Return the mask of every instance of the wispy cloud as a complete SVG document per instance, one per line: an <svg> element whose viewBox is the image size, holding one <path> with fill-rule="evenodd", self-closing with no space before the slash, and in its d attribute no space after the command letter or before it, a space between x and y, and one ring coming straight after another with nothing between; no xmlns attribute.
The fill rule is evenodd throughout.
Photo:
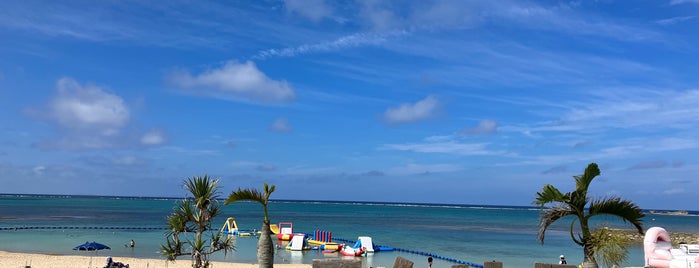
<svg viewBox="0 0 699 268"><path fill-rule="evenodd" d="M409 33L405 31L393 31L395 32L383 33L358 33L347 35L331 41L312 44L306 44L294 47L279 49L271 49L260 51L256 55L251 58L255 59L266 59L274 57L292 57L300 55L315 53L332 52L347 49L366 46L375 46L405 35Z"/></svg>
<svg viewBox="0 0 699 268"><path fill-rule="evenodd" d="M270 78L258 69L256 65L251 61L240 63L234 61L230 61L220 68L215 69L211 69L197 75L192 75L186 71L179 71L171 74L167 79L172 84L182 89L186 93L194 95L204 96L236 101L246 101L263 104L284 103L293 101L296 95L294 90L288 82L284 80L278 81Z"/></svg>
<svg viewBox="0 0 699 268"><path fill-rule="evenodd" d="M427 96L426 98L414 103L404 103L397 107L388 108L383 115L384 120L389 123L410 123L427 120L436 117L440 111L442 104L438 98L434 96Z"/></svg>
<svg viewBox="0 0 699 268"><path fill-rule="evenodd" d="M249 161L238 161L231 164L231 165L236 168L251 168L255 170L255 171L266 172L270 172L278 170L276 169L278 168L274 165L269 163L261 163Z"/></svg>
<svg viewBox="0 0 699 268"><path fill-rule="evenodd" d="M323 0L284 0L285 6L289 13L296 13L311 20L311 21L318 22L324 18L328 18L332 16L333 12L333 8L329 5Z"/></svg>
<svg viewBox="0 0 699 268"><path fill-rule="evenodd" d="M405 176L406 175L416 175L436 173L453 172L458 171L464 169L461 166L453 164L419 164L411 163L406 165L397 167L390 168L386 170L386 174L389 175Z"/></svg>
<svg viewBox="0 0 699 268"><path fill-rule="evenodd" d="M699 4L699 0L671 0L670 3L672 5L683 4L688 3L695 4Z"/></svg>
<svg viewBox="0 0 699 268"><path fill-rule="evenodd" d="M163 130L154 129L144 133L140 140L141 143L145 145L158 145L164 143L167 139L167 137Z"/></svg>
<svg viewBox="0 0 699 268"><path fill-rule="evenodd" d="M655 23L665 26L672 25L682 22L690 20L695 18L698 16L681 16L677 17L674 17L665 19L657 20L656 19Z"/></svg>
<svg viewBox="0 0 699 268"><path fill-rule="evenodd" d="M545 174L543 175L550 174L556 174L566 172L568 171L567 167L563 165L558 165L560 166L555 166L541 172L541 174Z"/></svg>
<svg viewBox="0 0 699 268"><path fill-rule="evenodd" d="M595 100L594 102L579 104L568 113L561 118L564 124L582 124L587 128L596 125L601 128L613 127L632 128L640 127L647 128L684 128L693 127L699 120L696 116L699 112L699 90L677 91L638 91L633 92L619 93L615 95L609 95L605 93L600 93L604 99Z"/></svg>
<svg viewBox="0 0 699 268"><path fill-rule="evenodd" d="M515 1L504 4L498 2L490 7L496 12L492 13L493 18L506 19L510 22L518 23L519 27L535 28L555 31L559 31L570 34L596 36L625 41L632 41L655 40L660 38L660 33L645 28L640 26L630 25L607 18L588 14L584 15L573 6L564 5L544 6L528 2Z"/></svg>
<svg viewBox="0 0 699 268"><path fill-rule="evenodd" d="M275 33L276 31L287 32L294 27L278 23L273 16L268 20L248 20L239 18L250 17L268 16L270 10L257 10L253 8L241 9L238 5L225 3L211 2L204 4L181 1L171 1L167 3L129 2L116 2L100 1L98 2L71 2L29 3L0 2L0 28L26 32L43 36L75 39L92 42L108 42L119 41L125 44L141 44L160 47L179 47L183 48L202 47L217 49L235 47L260 39L260 31ZM245 16L230 16L230 14L248 14Z"/></svg>
<svg viewBox="0 0 699 268"><path fill-rule="evenodd" d="M667 162L663 160L652 160L650 161L646 161L638 163L626 169L629 169L627 170L647 169L652 169L663 168L669 165L668 164Z"/></svg>
<svg viewBox="0 0 699 268"><path fill-rule="evenodd" d="M277 118L272 124L269 128L270 131L277 132L291 132L293 131L293 127L291 126L286 118Z"/></svg>
<svg viewBox="0 0 699 268"><path fill-rule="evenodd" d="M463 129L459 131L459 134L464 135L486 135L493 134L497 132L497 127L498 125L496 121L492 120L484 120L480 121L478 126L474 127L468 127Z"/></svg>
<svg viewBox="0 0 699 268"><path fill-rule="evenodd" d="M409 151L421 153L437 153L461 155L503 155L506 153L502 151L492 151L487 148L490 143L462 143L455 141L443 141L433 142L427 141L422 143L387 144L381 146L380 149L386 150Z"/></svg>

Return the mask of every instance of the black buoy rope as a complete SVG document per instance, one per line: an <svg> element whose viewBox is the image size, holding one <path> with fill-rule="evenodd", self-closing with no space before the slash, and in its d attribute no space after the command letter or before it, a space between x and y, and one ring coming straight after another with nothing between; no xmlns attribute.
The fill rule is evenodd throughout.
<svg viewBox="0 0 699 268"><path fill-rule="evenodd" d="M167 230L167 228L161 227L134 227L112 226L102 226L98 227L86 226L21 226L19 227L0 227L0 231L4 231L27 230L39 230L62 229L97 229L118 230Z"/></svg>
<svg viewBox="0 0 699 268"><path fill-rule="evenodd" d="M76 229L118 230L168 230L164 227L136 227L114 226L102 226L98 227L86 226L22 226L18 227L0 227L0 231L30 230L35 230ZM395 251L431 257L454 263L466 265L476 268L483 268L483 265L444 256L432 253L400 248L393 248ZM333 240L342 242L348 244L353 244L357 241L334 237ZM310 237L313 236L310 234L304 234ZM374 245L378 247L382 245Z"/></svg>

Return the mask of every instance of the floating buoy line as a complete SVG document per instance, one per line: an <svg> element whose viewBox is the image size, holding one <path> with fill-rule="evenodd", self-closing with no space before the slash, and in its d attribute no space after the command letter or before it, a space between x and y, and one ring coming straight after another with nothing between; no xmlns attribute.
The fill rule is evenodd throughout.
<svg viewBox="0 0 699 268"><path fill-rule="evenodd" d="M166 230L169 228L161 227L136 227L114 226L100 226L96 227L90 226L21 226L19 227L0 227L0 231L32 230L54 230L59 229L63 230L68 229L115 230ZM466 265L476 268L483 268L483 265L440 255L432 253L408 249L398 248L393 247L394 251L407 253L431 257L454 263ZM334 237L333 236L332 240L350 244L356 243L357 241ZM310 234L306 234L308 237L313 236ZM379 247L382 245L374 245Z"/></svg>

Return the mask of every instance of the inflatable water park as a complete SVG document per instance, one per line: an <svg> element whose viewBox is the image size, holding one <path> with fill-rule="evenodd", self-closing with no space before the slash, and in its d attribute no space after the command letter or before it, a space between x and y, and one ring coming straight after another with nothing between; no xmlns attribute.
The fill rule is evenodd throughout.
<svg viewBox="0 0 699 268"><path fill-rule="evenodd" d="M295 251L318 250L324 253L338 253L343 256L352 257L365 257L375 253L391 251L395 251L426 256L458 264L462 264L478 268L484 268L479 264L426 252L416 250L397 248L375 244L371 236L358 236L356 240L351 240L334 237L332 232L325 230L316 229L312 233L294 232L293 222L281 222L278 224L270 224L270 232L281 243L285 244L284 249L291 251ZM256 236L261 232L255 229L249 230L240 230L234 217L229 217L224 223L220 230L222 234L245 237Z"/></svg>

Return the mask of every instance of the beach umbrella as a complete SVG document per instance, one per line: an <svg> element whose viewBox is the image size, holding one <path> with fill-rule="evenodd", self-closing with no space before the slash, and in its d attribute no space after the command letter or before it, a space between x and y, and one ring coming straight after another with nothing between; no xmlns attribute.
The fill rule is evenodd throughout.
<svg viewBox="0 0 699 268"><path fill-rule="evenodd" d="M108 246L100 243L94 242L95 241L91 242L86 241L85 243L77 246L73 248L73 250L88 251L95 251L95 255L97 251L107 249L112 249ZM92 267L92 256L90 256L90 262L88 267Z"/></svg>
<svg viewBox="0 0 699 268"><path fill-rule="evenodd" d="M77 246L73 248L73 250L88 251L94 251L107 249L111 249L109 246L95 242L94 241L92 242L87 242L83 244Z"/></svg>

